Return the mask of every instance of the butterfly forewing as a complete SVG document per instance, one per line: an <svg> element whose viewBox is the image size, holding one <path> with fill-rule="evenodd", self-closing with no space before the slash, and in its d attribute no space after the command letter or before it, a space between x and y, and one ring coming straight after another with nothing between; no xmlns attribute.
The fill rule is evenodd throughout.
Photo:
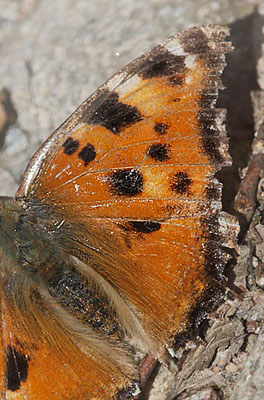
<svg viewBox="0 0 264 400"><path fill-rule="evenodd" d="M205 26L190 29L169 39L116 74L86 101L57 129L35 155L17 192L17 201L26 210L33 210L37 217L55 221L56 228L45 231L56 231L55 245L61 248L66 257L75 257L81 275L87 279L92 277L98 286L110 291L109 300L126 336L142 350L150 352L163 361L168 347L171 353L175 342L182 343L193 335L199 321L223 299L223 286L220 277L225 257L219 248L225 239L224 218L221 212L221 186L214 177L217 170L230 164L223 121L224 111L213 109L221 83L220 76L225 65L224 56L232 48L225 40L229 30L219 26ZM86 383L90 378L94 398L102 399L115 398L120 387L127 386L132 379L126 372L119 374L114 366L106 365L106 386L110 388L109 396L93 377L102 375L89 372L102 367L97 358L88 356L87 369L82 377ZM70 386L71 375L78 366L73 364L64 393L74 393L75 382ZM66 356L54 360L55 369L66 362ZM34 369L41 368L42 360L40 356ZM43 346L43 356L50 351ZM18 331L12 324L10 331ZM31 393L25 385L25 392Z"/></svg>

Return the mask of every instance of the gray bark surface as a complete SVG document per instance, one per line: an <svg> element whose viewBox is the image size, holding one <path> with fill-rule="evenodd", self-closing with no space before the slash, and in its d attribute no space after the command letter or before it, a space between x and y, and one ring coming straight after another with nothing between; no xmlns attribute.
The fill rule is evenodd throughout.
<svg viewBox="0 0 264 400"><path fill-rule="evenodd" d="M223 80L227 89L220 94L219 107L228 108L227 129L230 136L230 150L234 161L233 166L220 173L219 177L224 184L223 202L225 211L238 214L242 229L237 249L237 263L231 262L227 269L231 292L227 297L227 301L211 316L203 343L189 343L190 349L185 352L176 374L162 366L154 372L142 396L146 400L192 399L264 400L264 325L264 247L263 243L264 233L264 72L263 37L264 5L262 0L219 0L215 1L201 0L135 0L97 1L77 0L1 0L0 5L0 171L0 195L14 195L25 168L33 153L55 128L86 98L109 77L124 65L168 36L192 25L210 23L230 24L231 30L231 39L236 49L228 58Z"/></svg>

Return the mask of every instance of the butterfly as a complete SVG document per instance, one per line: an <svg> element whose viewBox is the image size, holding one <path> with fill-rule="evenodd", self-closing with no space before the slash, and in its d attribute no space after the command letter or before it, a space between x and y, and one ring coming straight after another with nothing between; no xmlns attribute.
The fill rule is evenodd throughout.
<svg viewBox="0 0 264 400"><path fill-rule="evenodd" d="M2 197L0 201L1 329L1 399L82 399L97 400L137 398L140 392L140 368L135 353L150 354L164 364L185 342L195 336L201 322L223 301L225 285L222 273L227 257L222 248L228 240L231 247L233 239L228 231L229 216L221 211L221 185L215 178L216 171L231 164L223 121L225 112L214 107L221 84L220 76L225 65L225 54L231 51L231 44L225 41L229 29L220 26L208 25L189 29L168 39L118 72L92 95L49 137L32 158L14 199Z"/></svg>

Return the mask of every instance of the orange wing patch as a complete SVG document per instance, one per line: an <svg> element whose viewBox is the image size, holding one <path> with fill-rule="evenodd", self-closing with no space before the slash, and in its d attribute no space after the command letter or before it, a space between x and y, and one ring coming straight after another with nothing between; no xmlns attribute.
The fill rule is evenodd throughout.
<svg viewBox="0 0 264 400"><path fill-rule="evenodd" d="M228 231L230 220L221 210L221 185L214 177L216 171L230 163L223 124L224 112L213 108L221 85L220 76L225 65L224 54L232 49L225 40L228 30L217 25L190 29L171 38L130 64L114 76L77 109L75 113L47 140L33 158L17 193L17 211L12 210L5 227L15 246L12 280L7 271L2 283L2 370L6 371L1 390L7 398L22 399L25 394L37 399L69 398L110 399L134 398L137 394L138 366L129 351L131 344L142 351L148 351L162 361L177 347L196 334L199 323L223 300L224 286L221 276L226 257L221 248L227 236L234 242L234 231ZM25 276L32 285L20 287L20 295L6 303L7 292L18 277ZM3 199L1 212L4 216L10 207ZM32 304L31 288L40 296ZM37 336L30 337L29 329L34 327ZM50 375L41 373L49 368Z"/></svg>
<svg viewBox="0 0 264 400"><path fill-rule="evenodd" d="M132 88L128 93L118 98L117 93L103 92L101 107L95 112L97 119L93 116L89 118L96 124L82 123L64 142L62 146L57 150L50 163L45 166L39 180L39 187L36 191L40 197L49 196L50 191L55 191L54 196L56 200L64 190L63 185L75 184L82 186L89 182L88 174L95 175L98 171L129 167L143 167L156 165L158 170L161 165L167 164L176 166L181 165L193 166L207 165L207 175L213 175L215 167L211 161L210 156L206 152L205 140L208 140L207 147L212 150L215 145L216 161L225 160L225 165L228 165L227 151L227 139L217 131L214 136L202 137L201 126L203 121L199 120L200 103L205 89L205 80L208 74L208 67L206 63L197 62L193 61L193 68L187 73L186 79L189 83L181 87L169 85L171 77L150 78L148 85L143 78L138 78L136 88ZM118 116L126 120L128 126L120 127L117 122ZM99 125L110 118L114 119L108 127ZM73 195L79 196L78 190L65 189ZM86 191L86 201L89 201L89 194L94 192L92 186L90 191ZM72 197L73 201L82 201ZM210 112L212 119L215 114Z"/></svg>
<svg viewBox="0 0 264 400"><path fill-rule="evenodd" d="M133 376L132 369L121 368L109 360L107 351L104 355L102 349L97 351L79 338L77 343L75 335L71 333L66 325L62 326L60 321L56 317L46 301L41 298L36 290L29 286L29 280L27 284L27 288L23 287L23 282L20 288L17 282L10 280L9 284L17 287L14 298L9 298L2 288L1 294L2 302L1 359L1 369L2 373L0 387L1 397L10 400L16 400L28 398L38 400L51 399L79 399L104 400L110 398L116 398L118 393L125 388L132 391L137 390L131 383ZM81 348L77 347L82 343Z"/></svg>

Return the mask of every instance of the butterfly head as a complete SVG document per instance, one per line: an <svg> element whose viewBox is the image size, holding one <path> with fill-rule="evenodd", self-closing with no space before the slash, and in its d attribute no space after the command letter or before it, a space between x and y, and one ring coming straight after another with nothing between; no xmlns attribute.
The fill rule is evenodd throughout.
<svg viewBox="0 0 264 400"><path fill-rule="evenodd" d="M16 229L22 210L20 206L11 198L5 197L1 197L0 200L0 259L1 267L7 261L6 258L12 259L18 257L18 251L17 247L14 242L14 237L16 233Z"/></svg>
<svg viewBox="0 0 264 400"><path fill-rule="evenodd" d="M45 216L45 218L38 218L35 212L27 211L12 198L2 197L0 200L0 266L2 270L8 270L13 269L15 273L20 273L24 272L35 275L40 275L47 272L47 266L57 261L60 256L60 250L54 246L54 230L49 223L49 218Z"/></svg>

